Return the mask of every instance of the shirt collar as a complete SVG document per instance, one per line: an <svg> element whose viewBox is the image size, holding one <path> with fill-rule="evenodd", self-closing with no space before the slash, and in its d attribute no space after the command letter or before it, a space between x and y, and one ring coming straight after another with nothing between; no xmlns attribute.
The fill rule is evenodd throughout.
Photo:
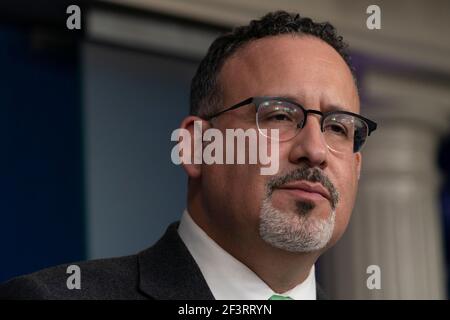
<svg viewBox="0 0 450 320"><path fill-rule="evenodd" d="M250 269L223 249L212 239L195 223L186 210L184 210L178 230L178 233L199 267L212 293L217 300L266 300L274 294L276 294L271 288ZM313 265L308 276L305 281L288 291L282 294L290 297L295 300L316 300L316 292L315 269Z"/></svg>

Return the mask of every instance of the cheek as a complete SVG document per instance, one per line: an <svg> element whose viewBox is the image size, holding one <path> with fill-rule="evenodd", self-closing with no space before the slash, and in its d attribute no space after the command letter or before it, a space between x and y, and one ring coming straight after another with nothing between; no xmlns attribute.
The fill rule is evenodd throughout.
<svg viewBox="0 0 450 320"><path fill-rule="evenodd" d="M340 204L346 207L352 207L355 199L358 183L358 166L359 160L354 154L351 157L339 159L336 159L335 163L341 164L334 169L335 175L335 179L341 199Z"/></svg>
<svg viewBox="0 0 450 320"><path fill-rule="evenodd" d="M354 165L346 168L339 171L340 175L336 178L339 180L338 189L340 196L340 200L337 208L336 215L335 233L334 236L337 239L341 237L348 225L353 209L356 197L358 182L357 176L357 172Z"/></svg>
<svg viewBox="0 0 450 320"><path fill-rule="evenodd" d="M219 213L229 215L234 215L237 220L246 220L251 217L259 217L260 206L265 194L265 176L260 175L259 167L255 165L223 165L212 165L206 166L202 170L204 174L203 177L204 190L208 193L207 198L210 199L209 206L214 208Z"/></svg>

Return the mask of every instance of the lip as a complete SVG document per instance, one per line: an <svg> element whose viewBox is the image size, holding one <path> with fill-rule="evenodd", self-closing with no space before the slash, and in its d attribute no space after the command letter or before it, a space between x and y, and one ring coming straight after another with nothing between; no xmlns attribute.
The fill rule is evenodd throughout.
<svg viewBox="0 0 450 320"><path fill-rule="evenodd" d="M330 201L330 194L321 184L317 183L311 183L304 181L297 181L290 183L286 184L279 188L281 190L287 191L298 197L304 198L312 200L326 200Z"/></svg>

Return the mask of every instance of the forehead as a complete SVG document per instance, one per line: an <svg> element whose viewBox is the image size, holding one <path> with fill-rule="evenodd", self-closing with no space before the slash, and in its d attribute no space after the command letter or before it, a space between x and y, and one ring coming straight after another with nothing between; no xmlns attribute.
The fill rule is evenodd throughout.
<svg viewBox="0 0 450 320"><path fill-rule="evenodd" d="M220 73L219 78L225 104L235 103L252 96L264 95L271 96L286 96L293 97L308 109L319 109L326 112L329 105L336 106L349 111L359 112L359 100L356 87L350 69L336 50L320 39L310 36L284 35L260 39L252 42L241 48L226 61Z"/></svg>

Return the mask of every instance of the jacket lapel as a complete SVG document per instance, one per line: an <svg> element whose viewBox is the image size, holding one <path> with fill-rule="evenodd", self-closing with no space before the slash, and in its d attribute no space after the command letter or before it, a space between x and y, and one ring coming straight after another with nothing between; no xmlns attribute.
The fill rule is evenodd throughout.
<svg viewBox="0 0 450 320"><path fill-rule="evenodd" d="M146 294L151 298L159 300L213 300L214 298L198 266L179 236L177 230L179 222L170 225L162 238L152 247L138 254L139 272L140 276L139 283L140 290Z"/></svg>
<svg viewBox="0 0 450 320"><path fill-rule="evenodd" d="M323 290L320 285L316 282L316 294L317 300L328 300L328 297Z"/></svg>

